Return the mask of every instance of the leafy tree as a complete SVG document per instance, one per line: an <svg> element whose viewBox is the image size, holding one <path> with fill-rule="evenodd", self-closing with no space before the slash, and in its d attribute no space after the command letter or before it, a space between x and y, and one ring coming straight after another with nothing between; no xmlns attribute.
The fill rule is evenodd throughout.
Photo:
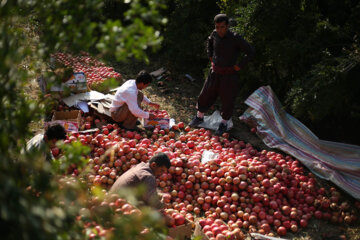
<svg viewBox="0 0 360 240"><path fill-rule="evenodd" d="M40 121L44 109L47 102L41 95L36 100L25 94L24 90L29 81L46 68L50 54L59 51L69 51L76 52L91 51L99 56L113 55L118 61L123 60L127 57L134 57L147 60L146 49L157 48L162 40L156 28L165 20L158 11L164 6L161 0L145 2L137 0L123 2L127 7L122 19L108 19L104 14L103 1L99 0L84 1L50 0L41 0L26 1L14 0L12 1L2 1L0 5L0 56L2 60L0 64L0 98L1 102L0 119L0 187L2 191L0 198L0 227L2 234L2 239L84 239L83 227L76 219L80 208L86 204L88 195L86 191L87 187L78 180L64 181L60 175L55 175L54 169L59 171L65 167L60 165L55 169L40 157L40 153L30 155L21 151L24 147L31 134L29 123ZM68 154L64 156L67 162L81 161L75 158L82 158L86 150L75 146L73 150L68 149ZM121 235L122 228L118 227L116 231ZM117 226L123 224L122 220L118 220ZM155 221L150 219L149 224Z"/></svg>
<svg viewBox="0 0 360 240"><path fill-rule="evenodd" d="M189 72L201 72L203 67L209 62L206 53L206 40L208 36L213 29L213 17L218 13L219 9L215 1L197 0L186 1L176 0L174 1L167 1L167 8L164 14L168 17L168 23L164 30L164 42L162 47L162 51L165 61L169 63L170 67L177 70Z"/></svg>

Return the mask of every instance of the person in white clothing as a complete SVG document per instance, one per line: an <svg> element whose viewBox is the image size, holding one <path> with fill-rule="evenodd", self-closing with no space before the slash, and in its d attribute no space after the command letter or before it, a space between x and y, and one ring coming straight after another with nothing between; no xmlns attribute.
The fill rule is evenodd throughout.
<svg viewBox="0 0 360 240"><path fill-rule="evenodd" d="M151 106L157 109L161 106L156 103L151 102L140 90L147 88L152 81L152 78L150 74L143 70L142 69L137 76L136 80L129 80L124 83L116 92L110 108L111 116L113 120L121 124L122 127L131 130L136 129L136 123L138 118L153 119L154 115L142 110L141 105L142 102Z"/></svg>

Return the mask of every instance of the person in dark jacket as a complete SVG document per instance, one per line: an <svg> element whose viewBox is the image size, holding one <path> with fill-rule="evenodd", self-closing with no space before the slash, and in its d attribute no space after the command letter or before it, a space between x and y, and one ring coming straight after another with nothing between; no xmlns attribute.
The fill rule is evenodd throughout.
<svg viewBox="0 0 360 240"><path fill-rule="evenodd" d="M133 167L120 176L113 185L110 190L110 193L119 193L122 189L127 188L137 188L141 186L145 186L145 190L139 200L145 204L159 210L163 208L163 205L157 192L156 187L156 178L160 177L163 173L167 173L168 167L169 169L171 165L170 160L167 155L163 153L159 153L151 158L148 163L142 162Z"/></svg>
<svg viewBox="0 0 360 240"><path fill-rule="evenodd" d="M142 192L138 199L143 204L158 210L162 215L166 225L171 226L175 220L165 213L164 205L160 199L160 195L158 194L157 189L156 178L158 178L163 174L167 172L171 165L169 157L164 153L159 153L154 156L146 163L142 162L133 167L120 176L115 182L108 193L113 194L120 194L125 188L137 190L142 187L145 187Z"/></svg>
<svg viewBox="0 0 360 240"><path fill-rule="evenodd" d="M215 29L208 38L207 45L207 53L211 62L211 66L208 77L204 84L197 101L197 114L189 124L191 127L196 127L203 122L204 114L215 102L218 96L222 102L221 111L222 120L216 132L216 135L222 135L227 129L227 123L230 119L232 115L237 94L239 90L239 71L245 67L250 60L254 58L255 52L252 46L238 34L229 30L229 18L224 14L217 14L214 19ZM238 59L241 53L245 53L245 55L238 63Z"/></svg>

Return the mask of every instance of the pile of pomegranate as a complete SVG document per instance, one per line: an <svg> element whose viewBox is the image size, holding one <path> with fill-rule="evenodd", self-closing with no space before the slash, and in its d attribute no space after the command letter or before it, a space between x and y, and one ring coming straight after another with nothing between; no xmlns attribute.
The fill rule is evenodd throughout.
<svg viewBox="0 0 360 240"><path fill-rule="evenodd" d="M89 87L92 88L96 87L96 85L101 83L110 78L121 79L121 74L117 72L111 67L107 67L104 63L99 61L92 57L87 53L82 53L82 55L74 56L68 53L63 53L60 52L52 55L58 62L63 64L68 67L72 68L74 72L82 72L85 74Z"/></svg>
<svg viewBox="0 0 360 240"><path fill-rule="evenodd" d="M155 115L155 118L170 118L170 117L167 111L165 110L158 110L148 109L150 110L146 110L150 113Z"/></svg>
<svg viewBox="0 0 360 240"><path fill-rule="evenodd" d="M163 192L162 200L178 224L183 223L185 218L192 222L198 220L204 233L210 240L219 239L244 238L243 232L250 233L254 232L271 236L284 236L289 232L295 233L306 227L312 217L337 224L344 223L349 224L357 220L357 209L342 198L340 191L333 187L329 189L321 187L312 173L307 171L300 162L292 157L271 151L255 149L252 145L240 140L229 138L229 134L225 133L221 136L214 136L211 131L204 129L192 129L182 123L175 124L172 129L161 129L157 127L151 130L135 131L129 131L119 128L117 124L110 124L88 115L84 119L87 128L92 128L101 121L104 125L97 132L89 133L71 133L65 142L79 141L92 149L88 164L94 171L86 175L86 179L90 187L97 186L109 189L119 176L136 164L147 161L158 152L165 152L171 160L171 166L167 174L163 174L157 181L159 189ZM126 207L124 201L118 199L111 205L118 211L137 214L137 210ZM217 154L217 157L204 163L202 158L204 151L210 151ZM79 175L79 170L74 165L70 171L73 176ZM354 205L359 207L359 201Z"/></svg>
<svg viewBox="0 0 360 240"><path fill-rule="evenodd" d="M132 218L136 218L141 219L142 212L137 208L126 201L125 199L121 198L117 195L112 195L101 201L98 197L94 197L88 201L88 207L80 210L79 216L79 220L82 220L84 223L84 228L89 239L93 239L97 237L105 237L109 234L114 230L112 226L108 226L108 224L104 223L106 220L100 223L96 221L86 221L86 219L96 219L96 215L99 213L110 212L114 213L110 216L113 218L117 218L126 216L130 216ZM144 234L148 230L143 226L139 225L137 226L133 226L134 230L135 228L139 234Z"/></svg>

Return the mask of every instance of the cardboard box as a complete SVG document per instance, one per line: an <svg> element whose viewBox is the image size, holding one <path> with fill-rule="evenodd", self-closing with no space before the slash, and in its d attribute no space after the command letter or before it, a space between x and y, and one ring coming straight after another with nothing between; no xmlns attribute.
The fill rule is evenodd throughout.
<svg viewBox="0 0 360 240"><path fill-rule="evenodd" d="M197 220L195 224L194 236L197 237L201 237L199 238L203 240L207 240L209 239L205 234L203 231L201 226ZM235 234L233 239L238 240L245 239L240 235L242 234ZM222 221L228 228L229 229L230 229L228 225L223 221Z"/></svg>
<svg viewBox="0 0 360 240"><path fill-rule="evenodd" d="M68 112L62 111L58 111L54 113L51 121L46 123L46 126L54 125L55 124L59 124L63 126L67 132L71 132L73 131L78 132L79 129L81 125L81 111L79 110L73 110L71 111L66 111Z"/></svg>
<svg viewBox="0 0 360 240"><path fill-rule="evenodd" d="M168 235L173 238L179 240L181 240L190 239L192 234L192 225L190 221L186 219L186 223L182 225L174 227L169 229Z"/></svg>
<svg viewBox="0 0 360 240"><path fill-rule="evenodd" d="M143 119L143 126L146 128L154 128L156 126L160 126L162 130L163 129L170 128L170 118L155 118L153 119Z"/></svg>
<svg viewBox="0 0 360 240"><path fill-rule="evenodd" d="M85 74L82 72L77 72L73 74L67 82L65 82L65 86L69 87L73 92L83 92L87 91L87 83Z"/></svg>
<svg viewBox="0 0 360 240"><path fill-rule="evenodd" d="M85 92L88 90L87 86L87 82L85 74L82 72L76 72L67 80L59 85L53 85L50 90L53 92L62 92L67 88L73 93L78 93Z"/></svg>
<svg viewBox="0 0 360 240"><path fill-rule="evenodd" d="M111 101L108 100L110 99L101 99L103 100L94 101L90 103L89 102L89 107L93 109L100 114L105 115L111 118L111 114L110 109L111 105Z"/></svg>

